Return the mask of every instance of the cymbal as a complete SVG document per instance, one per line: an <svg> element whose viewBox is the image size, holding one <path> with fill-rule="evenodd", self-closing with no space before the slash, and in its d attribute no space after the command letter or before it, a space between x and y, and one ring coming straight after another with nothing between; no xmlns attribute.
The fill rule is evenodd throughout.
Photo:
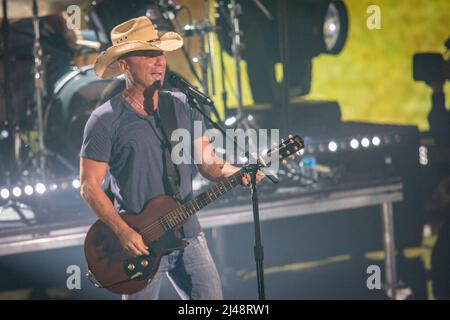
<svg viewBox="0 0 450 320"><path fill-rule="evenodd" d="M87 0L37 0L38 10L38 16L46 16L60 13L67 10L70 5L81 5L90 2ZM33 4L33 0L7 0L7 7L8 19L32 18L33 14L32 13ZM0 19L4 18L3 17L3 7L0 1Z"/></svg>

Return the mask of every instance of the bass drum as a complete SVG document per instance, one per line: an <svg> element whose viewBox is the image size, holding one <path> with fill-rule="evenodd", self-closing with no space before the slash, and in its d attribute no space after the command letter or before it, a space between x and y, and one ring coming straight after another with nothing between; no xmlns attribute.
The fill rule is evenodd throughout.
<svg viewBox="0 0 450 320"><path fill-rule="evenodd" d="M105 80L97 77L94 72L93 66L89 65L81 68L74 67L66 73L55 84L53 94L46 109L44 121L45 129L45 141L47 148L63 158L77 168L79 164L79 154L83 137L84 127L93 110L120 92L125 88L125 81L122 79ZM55 164L54 168L59 174L65 167L60 164Z"/></svg>

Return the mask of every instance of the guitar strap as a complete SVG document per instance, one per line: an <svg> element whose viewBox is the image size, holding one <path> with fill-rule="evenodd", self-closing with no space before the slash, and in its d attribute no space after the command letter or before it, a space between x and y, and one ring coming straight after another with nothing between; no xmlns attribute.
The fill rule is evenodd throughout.
<svg viewBox="0 0 450 320"><path fill-rule="evenodd" d="M179 190L180 184L180 175L178 167L171 159L171 152L174 147L176 142L170 139L172 133L177 127L177 121L173 99L168 92L159 91L159 106L158 111L154 113L156 125L160 127L162 136L161 147L163 151L163 161L164 169L163 180L166 193L179 201L182 201Z"/></svg>

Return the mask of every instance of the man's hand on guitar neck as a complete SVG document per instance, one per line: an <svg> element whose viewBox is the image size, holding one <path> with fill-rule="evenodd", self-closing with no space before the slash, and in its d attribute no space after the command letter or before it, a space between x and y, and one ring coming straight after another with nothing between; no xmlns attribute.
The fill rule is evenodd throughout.
<svg viewBox="0 0 450 320"><path fill-rule="evenodd" d="M240 168L232 165L216 155L213 148L210 143L207 137L203 137L196 139L194 143L195 147L195 151L201 156L201 162L198 166L200 173L206 178L212 181L217 181L221 178L230 176L236 172L240 170ZM242 186L247 187L251 187L251 179L250 174L246 173L243 177L241 182ZM257 183L264 177L264 174L259 170L256 177Z"/></svg>
<svg viewBox="0 0 450 320"><path fill-rule="evenodd" d="M249 173L247 173L243 176L242 181L242 186L247 187L251 187L251 177ZM258 183L264 178L264 174L260 171L258 171L256 175L256 183Z"/></svg>

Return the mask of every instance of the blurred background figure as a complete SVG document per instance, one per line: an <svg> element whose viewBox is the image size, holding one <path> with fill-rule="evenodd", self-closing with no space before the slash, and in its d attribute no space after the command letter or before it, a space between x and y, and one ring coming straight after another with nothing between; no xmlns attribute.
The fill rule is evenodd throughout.
<svg viewBox="0 0 450 320"><path fill-rule="evenodd" d="M11 91L15 93L12 96L12 103L15 107L16 118L16 122L21 123L28 123L32 121L33 89L33 69L34 63L33 50L34 36L33 23L31 18L10 20L9 49L10 53L11 73ZM54 84L68 69L76 53L81 47L76 43L81 37L79 30L67 28L67 13L61 13L43 17L40 20L41 43L46 69L46 82L47 92L51 95ZM4 89L3 58L0 58L0 94L4 96ZM0 120L6 120L4 99L0 99ZM0 37L0 44L3 48L3 37Z"/></svg>

